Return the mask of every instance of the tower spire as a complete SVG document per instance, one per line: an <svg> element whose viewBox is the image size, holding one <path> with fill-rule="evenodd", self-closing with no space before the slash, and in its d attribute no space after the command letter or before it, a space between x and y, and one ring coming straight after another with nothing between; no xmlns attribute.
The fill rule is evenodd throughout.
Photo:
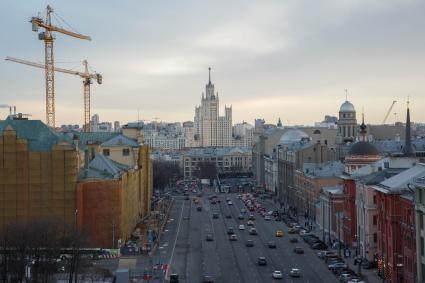
<svg viewBox="0 0 425 283"><path fill-rule="evenodd" d="M406 125L405 140L405 144L403 150L403 152L404 156L409 157L415 157L415 152L411 142L411 130L410 119L409 98L408 96L407 105Z"/></svg>
<svg viewBox="0 0 425 283"><path fill-rule="evenodd" d="M211 67L208 68L209 72L209 84L211 84Z"/></svg>
<svg viewBox="0 0 425 283"><path fill-rule="evenodd" d="M367 140L366 136L367 132L367 127L364 122L364 110L362 106L362 124L360 126L360 141L362 141L366 142Z"/></svg>
<svg viewBox="0 0 425 283"><path fill-rule="evenodd" d="M348 101L348 91L346 88L345 91L346 101Z"/></svg>

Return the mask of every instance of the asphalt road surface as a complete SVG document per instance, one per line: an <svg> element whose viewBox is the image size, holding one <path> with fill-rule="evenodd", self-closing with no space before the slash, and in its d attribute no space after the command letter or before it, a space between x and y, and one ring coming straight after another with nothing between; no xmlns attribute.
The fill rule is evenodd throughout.
<svg viewBox="0 0 425 283"><path fill-rule="evenodd" d="M242 200L238 199L236 194L217 194L222 201L214 205L209 203L208 198L213 192L205 190L202 199L202 211L197 211L196 206L191 199L185 201L183 197L176 196L170 219L163 237L160 242L159 253L162 261L169 264L170 268L168 275L172 273L178 273L180 282L203 282L203 275L212 276L215 282L227 282L231 283L244 282L324 282L328 283L339 282L336 278L327 268L324 262L317 257L315 253L298 235L293 235L299 238L299 244L290 243L288 239L287 228L283 222L269 221L264 220L259 214L255 213L255 226L259 235L249 235L247 223L249 212L245 214L245 220L238 220L241 208L244 207ZM299 268L302 273L302 278L291 278L288 273L293 266ZM238 239L237 241L230 241L227 232L228 227L233 227ZM271 277L274 270L279 270L283 272L284 276L283 280L276 280ZM260 256L266 257L267 266L258 266L257 261ZM292 249L296 246L301 246L304 250L305 254L295 254ZM278 228L285 231L284 237L279 238L275 237L275 233ZM275 241L277 249L271 249L266 245L270 241ZM206 241L206 233L213 233L214 241ZM245 243L249 239L254 241L254 247L246 247ZM228 197L233 201L233 205L228 205L225 200ZM247 230L238 230L239 224L244 224ZM218 219L213 219L212 213L219 213ZM231 215L230 219L226 218L227 213Z"/></svg>

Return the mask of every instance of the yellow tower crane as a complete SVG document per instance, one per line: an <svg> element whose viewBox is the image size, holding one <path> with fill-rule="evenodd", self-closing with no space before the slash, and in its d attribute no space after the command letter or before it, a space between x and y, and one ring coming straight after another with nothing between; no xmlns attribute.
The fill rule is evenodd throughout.
<svg viewBox="0 0 425 283"><path fill-rule="evenodd" d="M52 127L55 127L55 100L54 77L54 59L53 44L55 37L53 32L57 32L80 39L91 40L90 36L86 36L75 32L69 31L59 27L52 25L51 19L51 15L53 12L52 6L48 5L46 9L46 16L44 20L40 17L32 17L30 21L32 24L32 29L34 32L38 32L39 28L44 28L44 32L40 32L38 35L39 40L43 40L45 43L45 63L44 67L45 71L46 99L46 124Z"/></svg>
<svg viewBox="0 0 425 283"><path fill-rule="evenodd" d="M81 72L59 68L54 67L52 71L70 74L79 76L83 79L84 101L84 126L83 128L85 132L90 132L90 84L92 84L92 79L96 80L98 84L102 84L102 75L98 73L94 72L95 73L89 73L87 60L83 61L84 68L84 72ZM45 65L11 57L6 57L5 60L27 65L43 69L46 69Z"/></svg>

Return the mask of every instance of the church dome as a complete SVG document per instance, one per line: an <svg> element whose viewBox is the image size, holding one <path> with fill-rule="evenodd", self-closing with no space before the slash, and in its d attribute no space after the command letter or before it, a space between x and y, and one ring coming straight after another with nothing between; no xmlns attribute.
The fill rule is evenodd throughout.
<svg viewBox="0 0 425 283"><path fill-rule="evenodd" d="M363 141L359 141L359 142L354 143L351 147L348 152L348 155L379 155L379 152L375 146L368 142Z"/></svg>
<svg viewBox="0 0 425 283"><path fill-rule="evenodd" d="M352 103L348 101L346 101L341 105L340 110L340 112L355 112L355 109Z"/></svg>
<svg viewBox="0 0 425 283"><path fill-rule="evenodd" d="M309 137L306 133L302 131L297 129L292 129L294 130L290 130L282 135L280 139L280 144L286 144L297 143L305 139L309 139Z"/></svg>

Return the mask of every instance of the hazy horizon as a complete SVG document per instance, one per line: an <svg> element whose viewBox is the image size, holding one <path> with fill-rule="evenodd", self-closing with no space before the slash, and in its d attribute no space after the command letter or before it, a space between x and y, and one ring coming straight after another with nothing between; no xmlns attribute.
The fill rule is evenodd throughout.
<svg viewBox="0 0 425 283"><path fill-rule="evenodd" d="M267 123L276 123L280 116L284 125L304 124L311 125L329 115L337 116L339 107L345 100L344 89L348 89L348 99L355 105L359 121L364 107L366 123L380 124L394 99L398 101L392 112L397 112L397 121L404 121L407 96L410 95L412 122L425 122L425 112L420 110L425 103L425 28L425 1L377 1L355 0L344 1L330 0L317 2L303 1L222 1L207 2L193 1L166 2L128 1L122 3L88 2L79 1L51 3L56 13L79 32L91 36L93 41L83 41L56 33L55 48L55 66L82 71L81 60L87 59L92 68L104 76L103 85L92 84L91 114L98 113L102 121L116 121L125 122L137 120L139 108L140 119L182 122L193 119L195 106L199 104L208 79L208 67L212 67L212 80L220 98L220 115L226 105L233 105L233 123L246 122L253 124L255 118L264 118ZM16 105L18 112L32 114L32 119L45 120L44 70L5 61L4 57L9 56L44 63L44 45L31 30L30 17L44 10L49 1L34 1L26 3L7 0L0 3L0 15L4 28L1 32L2 38L0 68L1 104ZM56 124L82 124L83 116L82 82L80 78L64 74L56 74ZM2 107L0 117L5 117L9 110ZM395 119L392 113L386 123L393 123Z"/></svg>

